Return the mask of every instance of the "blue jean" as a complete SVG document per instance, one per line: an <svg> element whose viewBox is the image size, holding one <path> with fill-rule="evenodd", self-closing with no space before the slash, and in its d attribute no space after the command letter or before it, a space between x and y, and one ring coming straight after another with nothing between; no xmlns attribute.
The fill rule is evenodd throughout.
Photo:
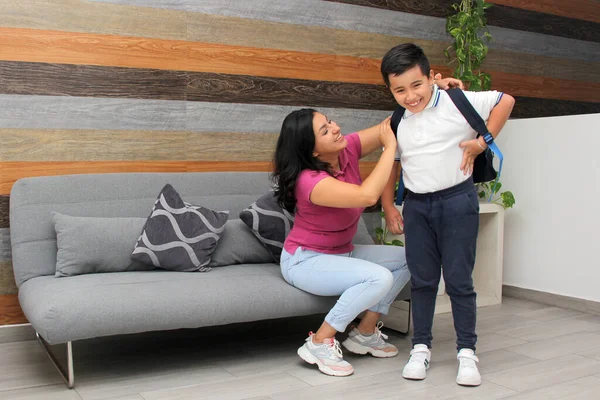
<svg viewBox="0 0 600 400"><path fill-rule="evenodd" d="M479 221L479 200L471 179L458 185L434 193L422 194L408 193L403 210L406 252L411 274L411 300L414 329L413 344L424 344L431 347L433 318L441 272L443 273L447 293L450 297L455 330L457 335L457 349L468 348L475 350L477 338L476 331L476 294L473 283L472 274L474 267Z"/></svg>
<svg viewBox="0 0 600 400"><path fill-rule="evenodd" d="M340 296L335 305L326 316L325 321L337 331L342 332L361 312L368 310L387 315L390 306L410 278L405 255L404 248L395 246L373 245L356 245L352 252L334 255L298 248L293 255L283 250L281 257L281 269L284 279L290 284L309 293L322 296Z"/></svg>

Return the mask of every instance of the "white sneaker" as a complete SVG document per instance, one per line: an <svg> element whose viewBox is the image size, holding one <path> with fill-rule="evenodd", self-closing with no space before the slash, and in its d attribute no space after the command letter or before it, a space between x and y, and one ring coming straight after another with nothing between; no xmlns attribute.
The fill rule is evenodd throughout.
<svg viewBox="0 0 600 400"><path fill-rule="evenodd" d="M476 363L480 361L472 349L463 348L458 352L457 357L459 363L459 367L456 381L458 385L467 386L479 386L482 382L481 376L479 372Z"/></svg>
<svg viewBox="0 0 600 400"><path fill-rule="evenodd" d="M383 322L379 321L372 335L362 335L357 328L353 328L350 332L348 337L342 344L346 349L353 353L362 355L369 354L375 357L382 358L392 357L398 355L398 349L393 345L384 341L389 338L379 330L383 327Z"/></svg>
<svg viewBox="0 0 600 400"><path fill-rule="evenodd" d="M426 371L429 367L431 358L431 352L426 344L418 344L411 350L409 359L403 370L402 375L405 379L418 380L422 380L426 378Z"/></svg>

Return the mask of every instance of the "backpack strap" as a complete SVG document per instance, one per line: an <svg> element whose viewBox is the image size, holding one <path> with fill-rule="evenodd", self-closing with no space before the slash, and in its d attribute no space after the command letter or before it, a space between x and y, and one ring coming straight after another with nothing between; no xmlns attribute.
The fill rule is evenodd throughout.
<svg viewBox="0 0 600 400"><path fill-rule="evenodd" d="M405 112L405 107L397 106L392 115L391 122L391 127L395 135L397 141L398 134L397 130L399 123L400 123ZM398 185L398 192L397 190L395 205L402 205L404 195L405 187L403 181L403 177L402 170L401 168L400 175Z"/></svg>
<svg viewBox="0 0 600 400"><path fill-rule="evenodd" d="M490 132L489 132L485 123L481 117L468 100L463 91L458 88L447 89L446 92L453 102L472 128L478 133L477 137L482 136L491 151L499 158L500 162L498 171L493 188L495 188L501 173L503 161L503 155L494 141L494 139ZM491 194L490 196L490 202L491 200Z"/></svg>

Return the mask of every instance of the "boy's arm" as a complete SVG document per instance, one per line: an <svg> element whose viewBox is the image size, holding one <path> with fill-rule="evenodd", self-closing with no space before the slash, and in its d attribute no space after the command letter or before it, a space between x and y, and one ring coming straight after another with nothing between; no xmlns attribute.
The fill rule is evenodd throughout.
<svg viewBox="0 0 600 400"><path fill-rule="evenodd" d="M486 125L488 130L494 138L496 138L508 119L513 108L515 101L513 97L504 93L500 100L490 113L488 121ZM460 170L466 175L473 173L473 167L475 158L488 147L481 135L479 138L461 142L459 146L464 149L463 157Z"/></svg>
<svg viewBox="0 0 600 400"><path fill-rule="evenodd" d="M381 199L382 207L385 215L386 225L389 231L394 234L403 234L403 219L400 213L396 208L394 202L395 189L398 176L399 162L395 161L388 181L382 194Z"/></svg>

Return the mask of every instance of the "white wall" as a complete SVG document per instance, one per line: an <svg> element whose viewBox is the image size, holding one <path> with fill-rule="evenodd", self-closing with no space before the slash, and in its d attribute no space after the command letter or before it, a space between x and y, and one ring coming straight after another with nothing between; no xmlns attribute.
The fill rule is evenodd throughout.
<svg viewBox="0 0 600 400"><path fill-rule="evenodd" d="M501 179L504 189L513 191L517 204L505 212L504 261L504 284L594 301L600 301L600 182L600 114L518 120L509 121L496 141L504 155L504 165Z"/></svg>

